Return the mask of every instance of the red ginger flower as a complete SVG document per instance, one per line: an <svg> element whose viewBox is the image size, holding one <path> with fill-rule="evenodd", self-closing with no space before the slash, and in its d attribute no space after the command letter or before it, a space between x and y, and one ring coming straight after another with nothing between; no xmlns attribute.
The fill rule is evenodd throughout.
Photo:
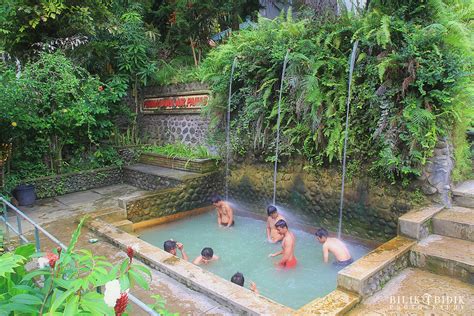
<svg viewBox="0 0 474 316"><path fill-rule="evenodd" d="M46 255L47 260L48 259L50 267L53 269L54 269L56 262L57 261L59 260L59 256L53 253L48 252Z"/></svg>
<svg viewBox="0 0 474 316"><path fill-rule="evenodd" d="M120 298L117 299L114 309L115 313L116 316L120 316L125 312L128 302L128 293L126 292L122 293L121 292Z"/></svg>
<svg viewBox="0 0 474 316"><path fill-rule="evenodd" d="M129 257L130 261L131 264L134 254L134 249L130 246L128 246L127 249L127 256Z"/></svg>

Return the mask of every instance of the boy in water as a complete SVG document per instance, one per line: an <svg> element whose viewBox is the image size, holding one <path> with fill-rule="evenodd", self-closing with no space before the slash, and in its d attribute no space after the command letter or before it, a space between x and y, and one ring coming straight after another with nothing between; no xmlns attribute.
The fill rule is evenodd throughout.
<svg viewBox="0 0 474 316"><path fill-rule="evenodd" d="M207 248L203 248L201 252L201 255L196 258L193 262L193 263L197 265L206 264L210 263L210 262L218 260L220 258L216 255L214 255L213 249L209 247L205 247Z"/></svg>
<svg viewBox="0 0 474 316"><path fill-rule="evenodd" d="M183 244L172 240L168 240L164 242L164 246L163 247L166 252L170 253L175 256L177 256L177 249L180 250L182 259L188 261L188 257L184 250L184 248Z"/></svg>
<svg viewBox="0 0 474 316"><path fill-rule="evenodd" d="M233 211L228 202L223 201L219 196L214 196L211 200L213 205L216 207L217 213L217 219L218 225L221 225L226 227L230 227L234 225L234 222Z"/></svg>
<svg viewBox="0 0 474 316"><path fill-rule="evenodd" d="M282 243L282 251L268 255L271 257L280 256L278 255L283 255L282 258L278 264L279 266L287 268L292 268L296 266L297 262L296 258L294 255L295 241L295 237L293 233L288 230L287 224L284 220L280 220L274 225L279 233L279 234L283 236Z"/></svg>
<svg viewBox="0 0 474 316"><path fill-rule="evenodd" d="M243 274L239 272L237 272L232 276L231 281L232 282L243 287L244 286L244 282L245 280ZM254 282L251 282L249 288L252 291L257 294L259 294L259 292Z"/></svg>
<svg viewBox="0 0 474 316"><path fill-rule="evenodd" d="M344 243L337 238L332 237L328 237L328 231L323 228L319 228L315 233L317 239L319 243L323 244L323 252L324 262L328 264L329 258L329 251L334 255L337 260L332 263L336 266L340 267L344 267L352 263L353 261L349 251Z"/></svg>
<svg viewBox="0 0 474 316"><path fill-rule="evenodd" d="M275 206L271 205L267 207L267 215L268 215L266 231L267 233L267 240L272 243L275 243L282 240L283 236L279 234L275 226L276 222L280 220L285 220L278 212L277 208Z"/></svg>

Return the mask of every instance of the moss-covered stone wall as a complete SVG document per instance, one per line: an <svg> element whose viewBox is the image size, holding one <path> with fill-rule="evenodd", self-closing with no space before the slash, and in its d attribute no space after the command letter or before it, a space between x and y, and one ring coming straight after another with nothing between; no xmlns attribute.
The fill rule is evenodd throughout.
<svg viewBox="0 0 474 316"><path fill-rule="evenodd" d="M34 184L37 198L44 198L56 196L74 192L87 190L91 189L115 184L122 183L122 170L118 167L106 167L108 168L103 168L84 171L38 178L32 180L27 183Z"/></svg>
<svg viewBox="0 0 474 316"><path fill-rule="evenodd" d="M357 178L346 181L343 214L343 232L350 235L371 239L386 240L396 235L398 217L406 212L417 204L423 204L426 200L423 194L416 190L402 188L375 182L364 175L357 175ZM302 223L314 226L323 226L333 231L337 230L338 222L341 185L342 178L340 170L322 168L317 171L310 172L303 169L304 162L294 162L286 165L279 166L277 181L277 193L276 204L285 208L285 212ZM265 214L266 206L272 202L273 190L273 164L241 163L232 167L229 188L229 196L241 207L249 211Z"/></svg>
<svg viewBox="0 0 474 316"><path fill-rule="evenodd" d="M181 184L173 188L165 189L135 198L121 200L121 206L125 208L127 213L127 218L133 222L138 222L151 219L174 214L179 212L186 211L209 205L211 197L215 194L222 193L223 185L223 175L219 172L214 172L197 176L191 179L186 180Z"/></svg>

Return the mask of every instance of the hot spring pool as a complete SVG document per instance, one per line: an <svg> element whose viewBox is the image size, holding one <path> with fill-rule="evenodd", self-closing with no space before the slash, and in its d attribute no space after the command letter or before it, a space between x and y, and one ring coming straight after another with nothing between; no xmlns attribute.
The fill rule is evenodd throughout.
<svg viewBox="0 0 474 316"><path fill-rule="evenodd" d="M210 271L227 280L237 271L243 273L245 278L245 288L249 286L250 281L256 282L259 293L291 308L297 309L318 297L324 296L335 289L338 269L331 264L323 264L322 247L315 239L314 235L292 228L289 222L289 229L296 235L296 244L295 255L298 261L297 268L288 270L279 268L274 265L282 257L269 258L268 254L281 250L281 244L271 244L266 241L266 222L250 218L235 216L235 226L229 229L218 227L215 212L208 212L203 214L186 218L181 220L138 231L140 238L162 249L164 240L172 239L183 243L190 262L198 256L204 247L212 247L215 254L219 256L220 260L201 267ZM352 255L355 260L363 256L372 249L367 246L351 243L347 243ZM335 259L330 255L331 262Z"/></svg>

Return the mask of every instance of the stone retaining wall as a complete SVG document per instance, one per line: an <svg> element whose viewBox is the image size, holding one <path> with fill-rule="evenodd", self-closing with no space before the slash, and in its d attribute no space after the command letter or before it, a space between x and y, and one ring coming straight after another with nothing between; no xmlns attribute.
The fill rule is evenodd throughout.
<svg viewBox="0 0 474 316"><path fill-rule="evenodd" d="M368 279L366 285L363 289L362 297L368 297L381 290L388 281L389 281L403 270L409 266L410 260L410 254L409 252L404 255L391 263L375 274Z"/></svg>
<svg viewBox="0 0 474 316"><path fill-rule="evenodd" d="M45 177L37 178L30 181L27 183L35 185L37 198L44 198L56 196L74 192L87 190L100 187L116 184L122 182L122 170L118 167L108 167L104 168L96 169L74 173L70 173Z"/></svg>
<svg viewBox="0 0 474 316"><path fill-rule="evenodd" d="M220 172L215 172L202 175L185 181L176 187L162 190L158 192L154 192L137 198L132 198L120 200L121 207L125 208L127 213L127 218L133 222L139 222L150 219L169 215L205 206L210 204L210 200L213 195L222 191L223 185L222 181L223 177Z"/></svg>
<svg viewBox="0 0 474 316"><path fill-rule="evenodd" d="M144 190L153 191L153 190L164 189L175 187L181 183L181 181L169 178L157 176L153 174L142 172L125 167L124 166L123 172L123 176L124 182Z"/></svg>
<svg viewBox="0 0 474 316"><path fill-rule="evenodd" d="M159 145L181 142L187 144L204 144L207 134L207 130L210 120L199 112L181 114L170 111L170 114L164 114L140 113L138 118L140 134L147 142L157 143ZM166 95L172 96L188 92L208 90L208 86L200 83L192 83L188 84L182 84L166 86L160 86L146 87L142 93L141 102L143 102L143 98L147 98Z"/></svg>
<svg viewBox="0 0 474 316"><path fill-rule="evenodd" d="M368 239L387 240L397 235L397 223L398 217L414 207L415 201L424 202L424 196L419 192L407 190L401 190L401 188L374 182L363 175L358 175L358 179L346 182L343 215L343 233ZM303 162L296 162L279 166L279 171L277 179L277 205L283 207L286 213L296 220L312 226L323 226L333 231L337 231L339 212L341 177L340 170L326 169L310 172L303 170ZM234 164L231 173L229 188L229 196L243 208L253 212L264 214L267 206L272 201L273 189L273 164L257 164Z"/></svg>

